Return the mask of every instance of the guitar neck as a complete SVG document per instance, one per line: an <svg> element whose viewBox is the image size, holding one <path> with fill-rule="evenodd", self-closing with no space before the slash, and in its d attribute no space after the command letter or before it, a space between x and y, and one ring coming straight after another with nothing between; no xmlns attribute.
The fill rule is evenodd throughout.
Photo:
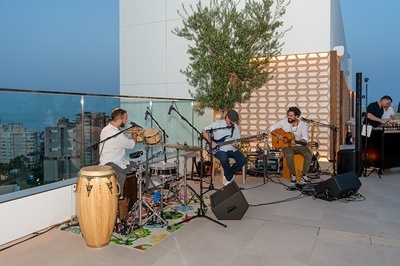
<svg viewBox="0 0 400 266"><path fill-rule="evenodd" d="M220 143L217 144L220 146L222 146L230 144L235 142L239 142L249 140L255 138L260 137L260 135L255 135L257 136L251 136L238 139L231 140Z"/></svg>

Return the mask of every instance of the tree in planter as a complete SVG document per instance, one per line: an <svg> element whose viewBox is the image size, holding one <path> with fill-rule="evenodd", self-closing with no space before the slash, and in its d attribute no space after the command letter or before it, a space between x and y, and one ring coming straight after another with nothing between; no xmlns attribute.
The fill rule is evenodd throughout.
<svg viewBox="0 0 400 266"><path fill-rule="evenodd" d="M288 4L283 0L246 0L243 8L239 8L236 0L211 0L209 6L203 6L199 0L195 8L190 6L192 13L191 15L182 4L184 14L178 11L183 20L183 28L174 28L173 33L190 41L188 51L191 63L182 73L186 75L188 83L195 88L194 92L189 90L190 95L196 100L195 110L202 115L206 106L222 113L234 107L237 102L243 103L250 98L251 92L261 87L269 79L270 73L267 69L270 57L280 54L283 43L278 42L286 31L282 32L276 30L284 24L279 19L284 15ZM271 12L272 6L276 8Z"/></svg>

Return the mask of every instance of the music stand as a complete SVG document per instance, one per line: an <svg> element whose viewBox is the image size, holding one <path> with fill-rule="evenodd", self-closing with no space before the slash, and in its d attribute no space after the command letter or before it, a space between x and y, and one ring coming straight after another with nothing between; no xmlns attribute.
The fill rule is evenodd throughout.
<svg viewBox="0 0 400 266"><path fill-rule="evenodd" d="M196 129L187 119L183 116L171 105L171 110L174 110L181 118L183 120L195 131L198 133L200 140L200 154L201 154L200 158L201 162L200 175L200 196L199 194L200 203L197 215L191 217L187 219L185 219L180 222L174 224L174 226L178 225L182 223L186 222L198 217L207 218L207 219L216 223L224 227L227 227L227 225L220 222L206 215L205 212L204 207L205 205L203 197L203 185L202 181L203 177L203 170L204 160L202 155L203 153L203 140L206 140L209 145L211 146L207 139L204 138L203 134Z"/></svg>

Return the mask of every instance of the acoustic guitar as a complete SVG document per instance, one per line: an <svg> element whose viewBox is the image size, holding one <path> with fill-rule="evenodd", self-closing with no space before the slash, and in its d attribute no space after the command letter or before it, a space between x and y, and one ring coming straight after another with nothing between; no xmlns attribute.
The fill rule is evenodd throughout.
<svg viewBox="0 0 400 266"><path fill-rule="evenodd" d="M303 145L308 145L311 147L317 147L319 146L318 142L312 141L307 143L307 142L300 140L296 140L294 135L293 133L289 133L280 128L275 130L275 132L283 136L283 139L278 139L275 135L271 134L272 136L272 145L275 149L279 149L282 147L290 147L292 146L292 142L293 140L296 144Z"/></svg>

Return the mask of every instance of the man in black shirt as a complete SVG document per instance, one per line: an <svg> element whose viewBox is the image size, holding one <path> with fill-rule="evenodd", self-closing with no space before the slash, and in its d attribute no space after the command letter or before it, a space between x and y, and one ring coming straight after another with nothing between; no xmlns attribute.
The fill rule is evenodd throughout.
<svg viewBox="0 0 400 266"><path fill-rule="evenodd" d="M374 102L369 104L367 108L367 124L372 126L373 127L377 127L381 125L382 124L387 124L387 120L381 118L384 112L384 107L389 106L391 105L392 99L390 96L386 95L379 100L381 101Z"/></svg>

